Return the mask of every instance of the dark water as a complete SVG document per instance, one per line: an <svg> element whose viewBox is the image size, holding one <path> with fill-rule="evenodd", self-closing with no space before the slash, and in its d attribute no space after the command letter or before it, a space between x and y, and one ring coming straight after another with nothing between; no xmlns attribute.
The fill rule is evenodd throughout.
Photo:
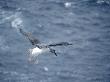
<svg viewBox="0 0 110 82"><path fill-rule="evenodd" d="M0 0L0 82L110 82L110 0L79 0L81 1L75 0ZM74 43L74 45L69 47L63 47L54 48L57 50L58 56L59 57L55 57L52 53L48 54L42 55L39 56L39 63L37 64L30 64L27 60L27 50L32 47L30 43L22 36L20 34L17 30L18 26L26 30L27 31L32 32L34 36L38 38L44 43L49 43L63 41L68 41Z"/></svg>

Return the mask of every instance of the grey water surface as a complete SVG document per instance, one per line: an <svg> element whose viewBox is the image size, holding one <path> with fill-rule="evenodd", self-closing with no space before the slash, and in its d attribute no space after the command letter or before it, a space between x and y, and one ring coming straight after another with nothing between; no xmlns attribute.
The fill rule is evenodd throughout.
<svg viewBox="0 0 110 82"><path fill-rule="evenodd" d="M0 82L110 82L110 0L0 0ZM72 42L74 44L73 46L63 47L56 47L57 52L58 56L57 57L50 53L45 53L44 55L40 55L39 58L39 63L37 64L33 64L28 62L28 56L27 58L28 50L28 49L32 48L32 46L28 41L28 40L21 35L17 29L22 27L25 31L32 32L33 36L37 38L39 38L40 41L44 43L52 43L64 41Z"/></svg>

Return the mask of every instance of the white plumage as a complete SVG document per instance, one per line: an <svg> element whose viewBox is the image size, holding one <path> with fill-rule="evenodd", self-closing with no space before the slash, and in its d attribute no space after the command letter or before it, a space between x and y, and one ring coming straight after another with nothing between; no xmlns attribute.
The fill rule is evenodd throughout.
<svg viewBox="0 0 110 82"><path fill-rule="evenodd" d="M34 48L30 50L32 50L31 53L32 55L41 54L43 51L43 49L40 49L37 47Z"/></svg>
<svg viewBox="0 0 110 82"><path fill-rule="evenodd" d="M29 50L30 54L29 52L29 61L34 63L38 63L38 59L37 58L39 57L37 56L46 52L49 52L49 48L43 48L41 49L37 47L34 48L30 49Z"/></svg>

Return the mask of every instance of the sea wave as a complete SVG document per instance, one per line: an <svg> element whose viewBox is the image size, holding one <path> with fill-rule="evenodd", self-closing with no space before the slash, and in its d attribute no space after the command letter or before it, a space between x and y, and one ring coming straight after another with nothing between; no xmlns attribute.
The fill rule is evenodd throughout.
<svg viewBox="0 0 110 82"><path fill-rule="evenodd" d="M16 29L21 28L23 28L23 21L21 16L22 14L22 12L15 12L11 11L9 12L2 10L1 11L3 12L0 13L1 21L0 19L0 24L4 24L8 22L10 23L8 24L10 24L12 28Z"/></svg>
<svg viewBox="0 0 110 82"><path fill-rule="evenodd" d="M110 7L110 0L83 0L86 2L93 3L91 4L103 5L109 5Z"/></svg>

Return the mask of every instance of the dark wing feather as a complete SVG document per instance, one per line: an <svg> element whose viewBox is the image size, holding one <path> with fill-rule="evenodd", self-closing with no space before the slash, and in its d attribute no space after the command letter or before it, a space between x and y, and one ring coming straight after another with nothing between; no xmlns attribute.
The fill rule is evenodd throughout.
<svg viewBox="0 0 110 82"><path fill-rule="evenodd" d="M32 45L36 45L36 44L40 43L40 41L32 36L31 33L24 32L20 27L19 29L20 33L22 34L27 38L28 38Z"/></svg>
<svg viewBox="0 0 110 82"><path fill-rule="evenodd" d="M57 43L48 45L49 47L56 46L64 46L73 45L71 43L65 42L59 42L61 43Z"/></svg>

